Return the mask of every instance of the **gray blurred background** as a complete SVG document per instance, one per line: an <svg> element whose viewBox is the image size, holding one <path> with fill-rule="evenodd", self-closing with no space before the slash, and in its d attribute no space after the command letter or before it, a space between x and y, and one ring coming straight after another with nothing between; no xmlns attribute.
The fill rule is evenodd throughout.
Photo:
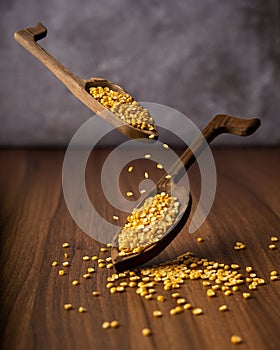
<svg viewBox="0 0 280 350"><path fill-rule="evenodd" d="M39 43L67 67L82 78L103 77L119 84L139 101L154 102L167 105L181 111L202 128L214 114L223 113L247 117L261 116L263 124L256 134L246 139L222 136L215 144L242 144L275 145L280 143L280 0L174 0L170 1L88 0L52 0L46 1L24 0L0 0L1 51L0 68L1 76L0 95L1 113L0 145L43 145L67 145L73 135L82 123L92 116L92 112L84 106L40 63L14 41L13 34L16 30L36 25L39 20L48 28L48 37Z"/></svg>

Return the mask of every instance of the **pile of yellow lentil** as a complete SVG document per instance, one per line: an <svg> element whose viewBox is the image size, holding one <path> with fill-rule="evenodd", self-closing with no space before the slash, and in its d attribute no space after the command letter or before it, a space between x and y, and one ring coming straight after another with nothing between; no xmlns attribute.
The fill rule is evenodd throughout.
<svg viewBox="0 0 280 350"><path fill-rule="evenodd" d="M165 192L161 192L153 197L147 197L142 206L133 210L131 215L127 217L127 222L122 229L118 236L119 249L120 251L119 255L122 256L135 253L139 253L151 245L159 241L168 229L173 224L179 209L179 202L177 198L169 195Z"/></svg>
<svg viewBox="0 0 280 350"><path fill-rule="evenodd" d="M119 119L139 129L143 130L156 131L153 119L150 115L147 109L142 106L136 101L128 93L124 93L118 92L113 90L108 87L103 87L99 86L97 87L91 87L89 90L90 94L97 100L106 108L116 115Z"/></svg>
<svg viewBox="0 0 280 350"><path fill-rule="evenodd" d="M135 271L127 271L119 274L115 273L108 277L108 282L107 286L112 294L124 291L123 289L118 290L118 286L136 288L136 293L148 300L153 298L155 293L154 286L161 284L164 291L171 291L175 289L179 289L187 280L200 280L203 286L207 287L206 292L206 297L215 297L219 292L227 296L239 291L239 286L246 283L249 290L255 289L265 283L264 279L257 276L257 275L250 266L246 267L247 276L240 272L240 266L236 264L229 265L195 257L190 251L178 257L176 260L156 266ZM176 303L183 304L188 303L179 298ZM248 300L249 293L243 292L243 297ZM120 285L122 279L129 279ZM176 293L175 297L180 297Z"/></svg>
<svg viewBox="0 0 280 350"><path fill-rule="evenodd" d="M220 263L206 259L196 257L190 252L186 252L175 259L159 265L131 271L130 270L119 273L112 272L107 278L107 288L111 295L118 293L123 293L129 289L134 290L137 295L148 301L155 299L159 302L164 302L168 299L159 291L168 291L172 300L176 303L169 311L170 317L186 312L192 312L193 316L198 316L204 313L202 308L192 304L188 301L177 291L188 281L200 281L205 288L205 293L207 298L217 297L221 294L229 296L235 293L241 293L244 299L248 299L251 297L250 290L254 290L266 283L264 279L259 277L254 271L252 266L246 266L243 274L238 264L228 264ZM106 267L110 271L113 267L111 256L104 256L104 253L108 252L112 245L108 243L107 247L100 248L100 252L101 258L97 255L92 256L87 255L83 256L82 261L86 266L86 272L80 278L90 280L100 268L100 271ZM64 250L70 247L68 243L63 243L64 257L63 262L53 261L51 265L58 268L58 275L63 276L67 275L67 271L72 266L69 262L70 255ZM117 328L121 325L115 320L113 321L104 321L100 326L104 329ZM244 341L239 335L231 335L230 342L237 345ZM278 271L272 270L269 277L271 281L279 280L279 276ZM149 327L144 327L141 331L143 336L152 336L152 331ZM152 315L156 318L161 318L165 314L160 310L153 310ZM68 302L64 304L64 309L68 311L76 309L72 304ZM228 306L224 304L218 307L218 311L223 312L229 312ZM84 313L88 311L83 305L76 308L80 313ZM99 297L101 292L94 290L92 293L93 297ZM73 286L80 285L79 278L71 282ZM276 248L277 237L271 236L271 242L274 242ZM97 263L95 267L87 265L93 262ZM200 236L200 243L204 241ZM63 265L63 269L57 266ZM244 290L247 286L248 291ZM239 288L243 285L242 289Z"/></svg>

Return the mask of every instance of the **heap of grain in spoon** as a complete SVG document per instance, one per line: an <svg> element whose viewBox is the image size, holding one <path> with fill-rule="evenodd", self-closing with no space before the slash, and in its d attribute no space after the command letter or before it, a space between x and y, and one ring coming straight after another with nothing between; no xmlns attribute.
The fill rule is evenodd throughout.
<svg viewBox="0 0 280 350"><path fill-rule="evenodd" d="M127 93L123 93L119 92L113 90L108 87L103 87L99 86L97 87L91 87L89 90L90 94L97 100L106 108L112 112L121 120L131 125L132 126L142 130L154 131L156 130L154 121L147 109L142 106L136 101L134 100L132 96Z"/></svg>
<svg viewBox="0 0 280 350"><path fill-rule="evenodd" d="M174 222L179 210L179 202L177 198L165 192L161 192L152 197L148 197L144 202L142 206L133 210L130 216L128 216L127 221L118 236L119 251L120 251L119 255L124 256L136 253L140 253L145 249L160 240L164 235L168 229Z"/></svg>

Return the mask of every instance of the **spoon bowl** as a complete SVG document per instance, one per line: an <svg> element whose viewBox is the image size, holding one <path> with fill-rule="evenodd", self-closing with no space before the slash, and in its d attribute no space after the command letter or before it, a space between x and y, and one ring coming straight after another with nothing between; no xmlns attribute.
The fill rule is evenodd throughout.
<svg viewBox="0 0 280 350"><path fill-rule="evenodd" d="M154 197L158 193L165 192L169 194L178 198L179 203L184 203L179 205L179 211L176 216L175 220L169 229L165 232L163 236L159 241L155 243L150 245L146 248L140 253L135 253L125 256L119 256L118 241L118 237L119 233L117 233L113 240L112 244L111 255L115 268L119 271L124 271L129 269L134 268L143 264L159 254L162 250L166 248L182 229L186 223L188 219L191 210L192 200L190 193L188 193L188 198L183 198L182 195L186 190L180 191L177 185L172 191L172 193L168 191L166 187L161 188L157 188L157 191L150 192L148 195L137 207L141 207L144 203L147 197Z"/></svg>

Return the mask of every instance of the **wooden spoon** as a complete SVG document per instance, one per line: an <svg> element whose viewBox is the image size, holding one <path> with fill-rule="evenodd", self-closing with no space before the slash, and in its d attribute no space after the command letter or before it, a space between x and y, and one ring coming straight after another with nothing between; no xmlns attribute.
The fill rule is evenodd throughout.
<svg viewBox="0 0 280 350"><path fill-rule="evenodd" d="M173 174L172 180L165 179L165 176L160 179L156 185L157 187L156 192L149 193L147 197L155 196L156 193L166 192L171 195L171 188L172 184L176 184L184 174L184 167L187 171L196 159L191 150L192 148L197 156L204 150L205 140L210 143L214 138L223 133L227 133L242 136L247 136L255 132L260 125L260 119L256 118L250 119L243 119L226 115L216 115L203 130L201 134L195 139L190 148L187 148L185 152L181 155L180 160L174 164L169 174ZM145 263L159 254L174 239L184 226L189 216L192 202L190 193L188 198L182 198L182 194L186 191L181 191L176 185L172 190L172 196L176 196L180 203L187 203L184 205L180 205L178 214L173 224L159 241L148 247L141 252L125 256L120 256L118 247L118 234L114 237L111 252L112 260L116 270L120 271L129 270ZM138 207L142 206L144 202L143 200ZM183 168L181 162L184 164Z"/></svg>
<svg viewBox="0 0 280 350"><path fill-rule="evenodd" d="M130 138L152 138L157 139L158 134L156 129L152 131L139 129L123 121L107 109L92 96L89 92L90 87L106 86L115 91L122 93L126 93L121 87L105 79L99 78L91 78L87 80L84 80L75 75L65 67L39 45L38 45L37 41L43 39L47 34L47 28L39 22L36 27L31 28L27 28L17 31L14 35L15 40L27 50L49 69L77 98L95 113Z"/></svg>

